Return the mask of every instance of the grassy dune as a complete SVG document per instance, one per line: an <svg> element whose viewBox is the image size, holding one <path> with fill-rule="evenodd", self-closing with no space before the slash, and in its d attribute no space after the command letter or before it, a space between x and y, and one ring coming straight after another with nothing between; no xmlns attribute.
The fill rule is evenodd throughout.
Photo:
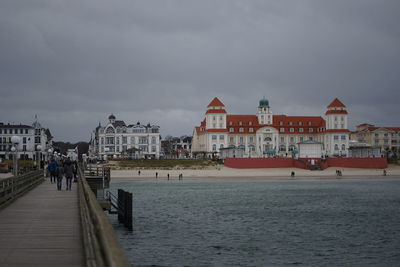
<svg viewBox="0 0 400 267"><path fill-rule="evenodd" d="M172 159L170 160L119 160L109 161L108 165L115 169L204 169L209 167L218 166L218 162L206 159L181 160L177 159Z"/></svg>

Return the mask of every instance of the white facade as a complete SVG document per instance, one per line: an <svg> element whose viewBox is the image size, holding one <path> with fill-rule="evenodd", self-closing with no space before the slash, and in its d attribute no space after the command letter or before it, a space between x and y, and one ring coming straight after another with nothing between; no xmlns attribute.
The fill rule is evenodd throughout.
<svg viewBox="0 0 400 267"><path fill-rule="evenodd" d="M37 160L39 156L40 160L47 160L49 156L48 149L52 148L52 137L50 133L49 129L44 128L36 121L31 125L24 125L6 124L0 123L0 158L5 159L11 159L15 153L17 154L17 158L22 159L26 159ZM18 136L20 141L19 144L13 144L11 140L11 136ZM16 153L11 151L13 145L16 149Z"/></svg>
<svg viewBox="0 0 400 267"><path fill-rule="evenodd" d="M131 158L154 158L158 159L160 155L161 145L159 126L151 125L143 125L139 123L132 125L126 125L125 122L116 120L115 115L110 115L108 124L103 127L100 124L93 133L89 151L91 157L97 157L98 159L125 158L129 156ZM134 153L130 152L134 150Z"/></svg>
<svg viewBox="0 0 400 267"><path fill-rule="evenodd" d="M256 115L230 115L226 112L224 104L217 98L214 98L208 106L205 118L198 127L194 129L192 152L194 156L199 155L218 156L220 148L237 148L244 149L244 157L269 157L274 156L295 157L299 157L299 148L298 143L307 141L320 142L323 146L318 157L329 156L347 156L348 152L349 142L348 117L345 105L336 99L327 107L325 120L322 116L297 116L273 115L268 100L264 99L260 100Z"/></svg>

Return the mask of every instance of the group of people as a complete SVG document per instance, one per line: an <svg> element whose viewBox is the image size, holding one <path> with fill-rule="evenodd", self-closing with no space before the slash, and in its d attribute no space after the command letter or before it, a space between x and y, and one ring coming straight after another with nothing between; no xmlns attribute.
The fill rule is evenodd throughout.
<svg viewBox="0 0 400 267"><path fill-rule="evenodd" d="M48 170L50 175L50 182L53 183L57 183L57 188L60 192L62 188L62 180L65 175L66 181L66 190L71 190L72 182L73 177L75 183L77 180L77 171L78 167L76 161L72 161L68 158L64 160L55 160L54 158L49 162L48 166Z"/></svg>
<svg viewBox="0 0 400 267"><path fill-rule="evenodd" d="M342 176L342 171L337 169L336 172L336 176Z"/></svg>

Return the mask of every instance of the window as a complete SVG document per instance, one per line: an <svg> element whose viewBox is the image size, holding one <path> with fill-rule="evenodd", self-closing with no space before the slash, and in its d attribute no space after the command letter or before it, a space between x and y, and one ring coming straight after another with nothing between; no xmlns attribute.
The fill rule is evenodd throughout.
<svg viewBox="0 0 400 267"><path fill-rule="evenodd" d="M216 119L215 115L214 117L213 115L213 121L217 120Z"/></svg>
<svg viewBox="0 0 400 267"><path fill-rule="evenodd" d="M224 135L220 135L219 138L219 140L224 140Z"/></svg>
<svg viewBox="0 0 400 267"><path fill-rule="evenodd" d="M252 122L250 120L249 125L250 126L252 126Z"/></svg>
<svg viewBox="0 0 400 267"><path fill-rule="evenodd" d="M0 134L2 134L2 129L0 129Z"/></svg>
<svg viewBox="0 0 400 267"><path fill-rule="evenodd" d="M4 129L4 134L7 134L7 129Z"/></svg>
<svg viewBox="0 0 400 267"><path fill-rule="evenodd" d="M375 137L379 137L379 133L375 133Z"/></svg>
<svg viewBox="0 0 400 267"><path fill-rule="evenodd" d="M239 128L239 132L244 132L244 128Z"/></svg>
<svg viewBox="0 0 400 267"><path fill-rule="evenodd" d="M221 128L223 128L223 123L220 123L219 126Z"/></svg>
<svg viewBox="0 0 400 267"><path fill-rule="evenodd" d="M280 137L280 141L283 142L285 142L285 138L284 137Z"/></svg>
<svg viewBox="0 0 400 267"><path fill-rule="evenodd" d="M151 150L154 154L156 151L156 146L152 146L151 149Z"/></svg>
<svg viewBox="0 0 400 267"><path fill-rule="evenodd" d="M339 138L339 136L338 135L334 135L334 140L338 140Z"/></svg>
<svg viewBox="0 0 400 267"><path fill-rule="evenodd" d="M249 147L249 151L250 151L254 152L255 150L255 146L254 145L250 145Z"/></svg>
<svg viewBox="0 0 400 267"><path fill-rule="evenodd" d="M338 125L336 124L334 124L334 128L337 129L338 127Z"/></svg>
<svg viewBox="0 0 400 267"><path fill-rule="evenodd" d="M243 143L244 142L244 138L242 137L239 138L239 143Z"/></svg>
<svg viewBox="0 0 400 267"><path fill-rule="evenodd" d="M384 137L388 137L388 133L384 133Z"/></svg>
<svg viewBox="0 0 400 267"><path fill-rule="evenodd" d="M20 134L23 134L23 129L20 129Z"/></svg>
<svg viewBox="0 0 400 267"><path fill-rule="evenodd" d="M341 140L346 140L346 136L345 135L341 135Z"/></svg>
<svg viewBox="0 0 400 267"><path fill-rule="evenodd" d="M239 124L239 126L242 126L242 121L240 121Z"/></svg>
<svg viewBox="0 0 400 267"><path fill-rule="evenodd" d="M233 143L234 141L234 137L230 137L229 141L230 139L230 143Z"/></svg>
<svg viewBox="0 0 400 267"><path fill-rule="evenodd" d="M220 146L220 149L224 148L224 145L222 143Z"/></svg>
<svg viewBox="0 0 400 267"><path fill-rule="evenodd" d="M313 132L314 129L313 128L309 128L309 132Z"/></svg>
<svg viewBox="0 0 400 267"><path fill-rule="evenodd" d="M289 122L289 125L292 126L293 124L293 122Z"/></svg>
<svg viewBox="0 0 400 267"><path fill-rule="evenodd" d="M25 129L25 134L28 134L28 129Z"/></svg>
<svg viewBox="0 0 400 267"><path fill-rule="evenodd" d="M304 137L302 135L300 138L300 142L303 142L304 141Z"/></svg>
<svg viewBox="0 0 400 267"><path fill-rule="evenodd" d="M122 136L122 144L127 144L127 137L126 136Z"/></svg>
<svg viewBox="0 0 400 267"><path fill-rule="evenodd" d="M101 140L101 144L104 144L104 137L101 137L100 142Z"/></svg>
<svg viewBox="0 0 400 267"><path fill-rule="evenodd" d="M25 145L23 145L23 149L21 150L26 151L27 146Z"/></svg>
<svg viewBox="0 0 400 267"><path fill-rule="evenodd" d="M290 143L294 143L294 137L290 137Z"/></svg>
<svg viewBox="0 0 400 267"><path fill-rule="evenodd" d="M299 132L303 132L305 130L303 128L299 128Z"/></svg>
<svg viewBox="0 0 400 267"><path fill-rule="evenodd" d="M340 117L342 122L343 120L344 122L344 117L343 116Z"/></svg>
<svg viewBox="0 0 400 267"><path fill-rule="evenodd" d="M311 120L310 122L309 120L308 125L311 126L312 124Z"/></svg>
<svg viewBox="0 0 400 267"><path fill-rule="evenodd" d="M254 132L254 129L253 128L249 128L249 132Z"/></svg>
<svg viewBox="0 0 400 267"><path fill-rule="evenodd" d="M234 132L234 128L230 128L229 130L230 132Z"/></svg>
<svg viewBox="0 0 400 267"><path fill-rule="evenodd" d="M216 128L216 124L214 122L213 124L213 128Z"/></svg>
<svg viewBox="0 0 400 267"><path fill-rule="evenodd" d="M223 120L223 117L221 115L219 119L222 120Z"/></svg>
<svg viewBox="0 0 400 267"><path fill-rule="evenodd" d="M281 126L284 124L283 121L280 121L279 124Z"/></svg>
<svg viewBox="0 0 400 267"><path fill-rule="evenodd" d="M337 121L337 116L335 116L334 119L334 121Z"/></svg>
<svg viewBox="0 0 400 267"><path fill-rule="evenodd" d="M27 137L23 137L23 144L26 144L27 139L25 138Z"/></svg>
<svg viewBox="0 0 400 267"><path fill-rule="evenodd" d="M139 144L147 144L148 142L147 137L139 137ZM147 152L147 149L146 150Z"/></svg>
<svg viewBox="0 0 400 267"><path fill-rule="evenodd" d="M286 151L286 146L284 145L280 145L279 147L279 151Z"/></svg>
<svg viewBox="0 0 400 267"><path fill-rule="evenodd" d="M309 136L309 140L312 141L313 141L313 137L311 136Z"/></svg>
<svg viewBox="0 0 400 267"><path fill-rule="evenodd" d="M346 144L342 144L341 149L342 151L346 150L345 145Z"/></svg>
<svg viewBox="0 0 400 267"><path fill-rule="evenodd" d="M135 144L135 137L133 135L131 138L131 144Z"/></svg>
<svg viewBox="0 0 400 267"><path fill-rule="evenodd" d="M108 127L106 130L106 134L116 133L115 132L115 131L112 127Z"/></svg>
<svg viewBox="0 0 400 267"><path fill-rule="evenodd" d="M335 144L334 146L334 150L339 150L339 148L338 144Z"/></svg>
<svg viewBox="0 0 400 267"><path fill-rule="evenodd" d="M14 133L17 134L18 134L18 129L14 129Z"/></svg>
<svg viewBox="0 0 400 267"><path fill-rule="evenodd" d="M116 144L120 144L120 137L116 137Z"/></svg>
<svg viewBox="0 0 400 267"><path fill-rule="evenodd" d="M230 120L229 125L232 126L233 124L232 120L231 122Z"/></svg>
<svg viewBox="0 0 400 267"><path fill-rule="evenodd" d="M151 140L152 144L156 144L157 140L157 139L154 135Z"/></svg>
<svg viewBox="0 0 400 267"><path fill-rule="evenodd" d="M119 152L120 150L120 146L116 146L116 152Z"/></svg>
<svg viewBox="0 0 400 267"><path fill-rule="evenodd" d="M217 135L212 135L212 140L217 140Z"/></svg>
<svg viewBox="0 0 400 267"><path fill-rule="evenodd" d="M215 151L216 151L216 144L213 144L212 146L212 150Z"/></svg>
<svg viewBox="0 0 400 267"><path fill-rule="evenodd" d="M294 132L294 128L290 128L290 132Z"/></svg>
<svg viewBox="0 0 400 267"><path fill-rule="evenodd" d="M249 142L252 143L254 142L254 139L251 135L249 138Z"/></svg>
<svg viewBox="0 0 400 267"><path fill-rule="evenodd" d="M343 123L342 125L341 123L341 128L344 129L345 128Z"/></svg>

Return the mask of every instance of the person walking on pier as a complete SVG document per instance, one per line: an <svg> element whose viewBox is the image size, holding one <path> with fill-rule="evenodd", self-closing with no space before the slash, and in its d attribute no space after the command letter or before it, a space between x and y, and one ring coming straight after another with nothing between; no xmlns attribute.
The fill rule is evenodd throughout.
<svg viewBox="0 0 400 267"><path fill-rule="evenodd" d="M64 169L62 164L60 163L62 162L58 162L57 165L55 173L57 178L57 188L60 192L61 191L62 181L64 173Z"/></svg>
<svg viewBox="0 0 400 267"><path fill-rule="evenodd" d="M48 170L50 174L50 179L51 183L56 182L57 175L56 171L57 167L57 163L56 162L53 158L48 165Z"/></svg>
<svg viewBox="0 0 400 267"><path fill-rule="evenodd" d="M71 190L72 179L74 174L74 166L69 158L65 161L64 165L64 169L66 180L66 190Z"/></svg>

